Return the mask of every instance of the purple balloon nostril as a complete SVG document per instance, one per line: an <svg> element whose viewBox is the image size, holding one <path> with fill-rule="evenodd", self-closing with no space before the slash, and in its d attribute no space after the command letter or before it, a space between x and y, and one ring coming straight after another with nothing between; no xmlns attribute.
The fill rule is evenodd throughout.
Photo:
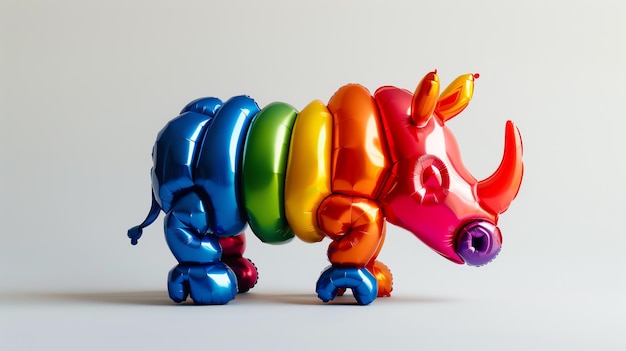
<svg viewBox="0 0 626 351"><path fill-rule="evenodd" d="M458 255L464 260L466 264L473 266L480 266L488 263L495 258L500 251L502 243L500 230L494 225L485 221L474 221L463 227L457 236L456 249Z"/></svg>

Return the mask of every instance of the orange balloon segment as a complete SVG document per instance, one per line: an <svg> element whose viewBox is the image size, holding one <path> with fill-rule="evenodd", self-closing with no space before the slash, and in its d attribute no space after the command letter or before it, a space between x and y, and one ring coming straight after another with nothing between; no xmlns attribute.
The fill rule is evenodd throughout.
<svg viewBox="0 0 626 351"><path fill-rule="evenodd" d="M331 185L333 193L339 193L374 198L380 190L383 184L384 178L390 167L390 162L383 137L382 124L379 118L376 103L368 90L360 85L350 84L339 89L329 101L328 108L334 118Z"/></svg>

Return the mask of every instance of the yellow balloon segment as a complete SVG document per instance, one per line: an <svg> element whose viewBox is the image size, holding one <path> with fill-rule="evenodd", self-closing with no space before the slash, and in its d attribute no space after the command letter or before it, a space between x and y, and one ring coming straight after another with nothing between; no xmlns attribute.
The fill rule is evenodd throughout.
<svg viewBox="0 0 626 351"><path fill-rule="evenodd" d="M298 115L293 128L285 181L285 213L291 229L298 238L306 242L317 242L323 239L324 235L318 227L317 218L317 210L320 204L331 192L331 150L333 118L325 105L320 100L315 100L305 107Z"/></svg>

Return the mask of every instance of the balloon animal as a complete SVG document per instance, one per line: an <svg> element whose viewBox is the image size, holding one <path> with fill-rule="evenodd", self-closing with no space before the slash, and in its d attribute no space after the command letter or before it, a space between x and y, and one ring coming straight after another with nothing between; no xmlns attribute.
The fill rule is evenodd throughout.
<svg viewBox="0 0 626 351"><path fill-rule="evenodd" d="M316 289L319 298L326 303L350 288L358 304L367 305L380 296L389 296L392 290L392 276L387 266L376 260L385 239L386 221L406 229L442 256L456 263L479 266L490 262L500 251L502 240L497 223L499 214L505 211L518 193L523 173L521 135L511 121L506 121L504 155L498 170L484 180L477 181L463 165L456 140L445 124L468 106L477 74L459 76L440 94L440 81L435 71L422 78L414 93L391 86L380 87L373 95L361 85L349 84L339 89L326 105L316 99L299 112L286 103L273 103L262 109L248 96L237 96L223 102L216 98L201 98L190 103L160 131L153 149L152 188L152 206L145 221L127 232L132 244L136 244L144 228L154 221L162 210L166 213L164 222L166 242L179 263L168 274L168 292L174 302L183 302L189 295L195 304L224 304L257 283L257 268L243 255L245 248L244 230L247 224L261 241L271 243L285 242L296 236L307 243L329 238L328 258L331 264L318 279Z"/></svg>

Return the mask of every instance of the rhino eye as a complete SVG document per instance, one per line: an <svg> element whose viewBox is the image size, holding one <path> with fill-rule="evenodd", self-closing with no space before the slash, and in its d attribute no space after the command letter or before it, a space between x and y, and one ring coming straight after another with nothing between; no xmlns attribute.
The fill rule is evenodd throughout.
<svg viewBox="0 0 626 351"><path fill-rule="evenodd" d="M416 191L414 195L422 204L436 204L444 200L449 191L449 173L447 168L443 161L434 155L427 154L422 156L417 160L414 171L414 185Z"/></svg>

